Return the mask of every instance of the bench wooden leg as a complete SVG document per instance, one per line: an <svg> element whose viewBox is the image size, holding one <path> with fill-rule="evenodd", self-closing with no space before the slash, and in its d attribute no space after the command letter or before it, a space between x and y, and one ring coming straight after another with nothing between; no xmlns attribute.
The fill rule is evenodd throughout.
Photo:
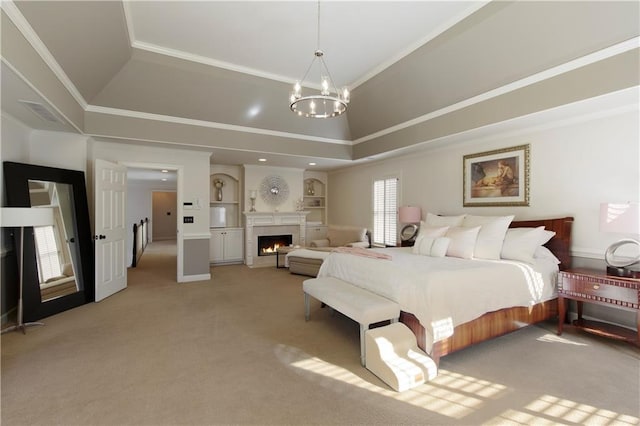
<svg viewBox="0 0 640 426"><path fill-rule="evenodd" d="M364 368L365 364L365 334L369 327L369 325L367 324L360 324L360 348L361 364Z"/></svg>
<svg viewBox="0 0 640 426"><path fill-rule="evenodd" d="M305 315L305 321L308 321L310 317L310 296L306 293L304 293L304 297Z"/></svg>

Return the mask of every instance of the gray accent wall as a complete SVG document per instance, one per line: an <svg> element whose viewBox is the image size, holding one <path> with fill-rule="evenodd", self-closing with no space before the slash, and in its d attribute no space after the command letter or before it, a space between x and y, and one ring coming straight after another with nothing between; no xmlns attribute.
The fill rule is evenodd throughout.
<svg viewBox="0 0 640 426"><path fill-rule="evenodd" d="M489 2L489 4L354 90L349 115L349 122L353 138L357 139L456 103L632 38L639 35L640 2L584 2L540 1L502 2Z"/></svg>
<svg viewBox="0 0 640 426"><path fill-rule="evenodd" d="M183 244L184 254L184 277L204 275L210 273L209 258L209 238L204 239L185 239Z"/></svg>

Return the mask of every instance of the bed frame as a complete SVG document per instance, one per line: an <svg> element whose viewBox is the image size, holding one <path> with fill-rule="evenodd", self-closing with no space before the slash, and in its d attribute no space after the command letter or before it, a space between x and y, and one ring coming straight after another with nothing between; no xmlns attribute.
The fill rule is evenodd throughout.
<svg viewBox="0 0 640 426"><path fill-rule="evenodd" d="M452 336L444 340L434 343L431 353L432 358L437 364L440 357L475 344L519 329L525 326L558 316L557 298L528 307L521 307L507 308L488 313L474 320L457 326ZM554 231L556 235L545 245L561 261L560 270L569 269L571 262L570 252L573 217L539 220L520 221L512 222L510 227L532 227L545 226L546 230ZM400 321L412 330L416 337L420 348L425 349L425 330L414 315L401 311Z"/></svg>

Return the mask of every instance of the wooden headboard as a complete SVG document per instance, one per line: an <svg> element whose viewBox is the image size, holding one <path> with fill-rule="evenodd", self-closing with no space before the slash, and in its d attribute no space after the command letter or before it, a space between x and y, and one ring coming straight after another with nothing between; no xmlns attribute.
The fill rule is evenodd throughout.
<svg viewBox="0 0 640 426"><path fill-rule="evenodd" d="M510 224L510 228L523 227L535 227L544 226L546 230L552 231L557 234L545 245L561 262L559 266L560 270L565 270L571 266L571 256L570 252L572 227L574 219L573 217L563 217L565 218L548 219L519 221L515 221Z"/></svg>

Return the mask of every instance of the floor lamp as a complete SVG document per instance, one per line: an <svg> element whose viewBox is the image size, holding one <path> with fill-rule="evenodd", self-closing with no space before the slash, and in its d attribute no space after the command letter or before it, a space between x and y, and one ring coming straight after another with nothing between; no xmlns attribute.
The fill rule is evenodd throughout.
<svg viewBox="0 0 640 426"><path fill-rule="evenodd" d="M34 208L12 207L4 207L1 209L0 222L1 227L7 227L20 228L20 247L19 270L19 294L17 320L17 324L2 330L2 334L11 331L20 330L26 335L26 327L37 325L45 325L40 322L33 322L23 323L23 280L24 258L24 228L29 227L54 225L53 208Z"/></svg>

